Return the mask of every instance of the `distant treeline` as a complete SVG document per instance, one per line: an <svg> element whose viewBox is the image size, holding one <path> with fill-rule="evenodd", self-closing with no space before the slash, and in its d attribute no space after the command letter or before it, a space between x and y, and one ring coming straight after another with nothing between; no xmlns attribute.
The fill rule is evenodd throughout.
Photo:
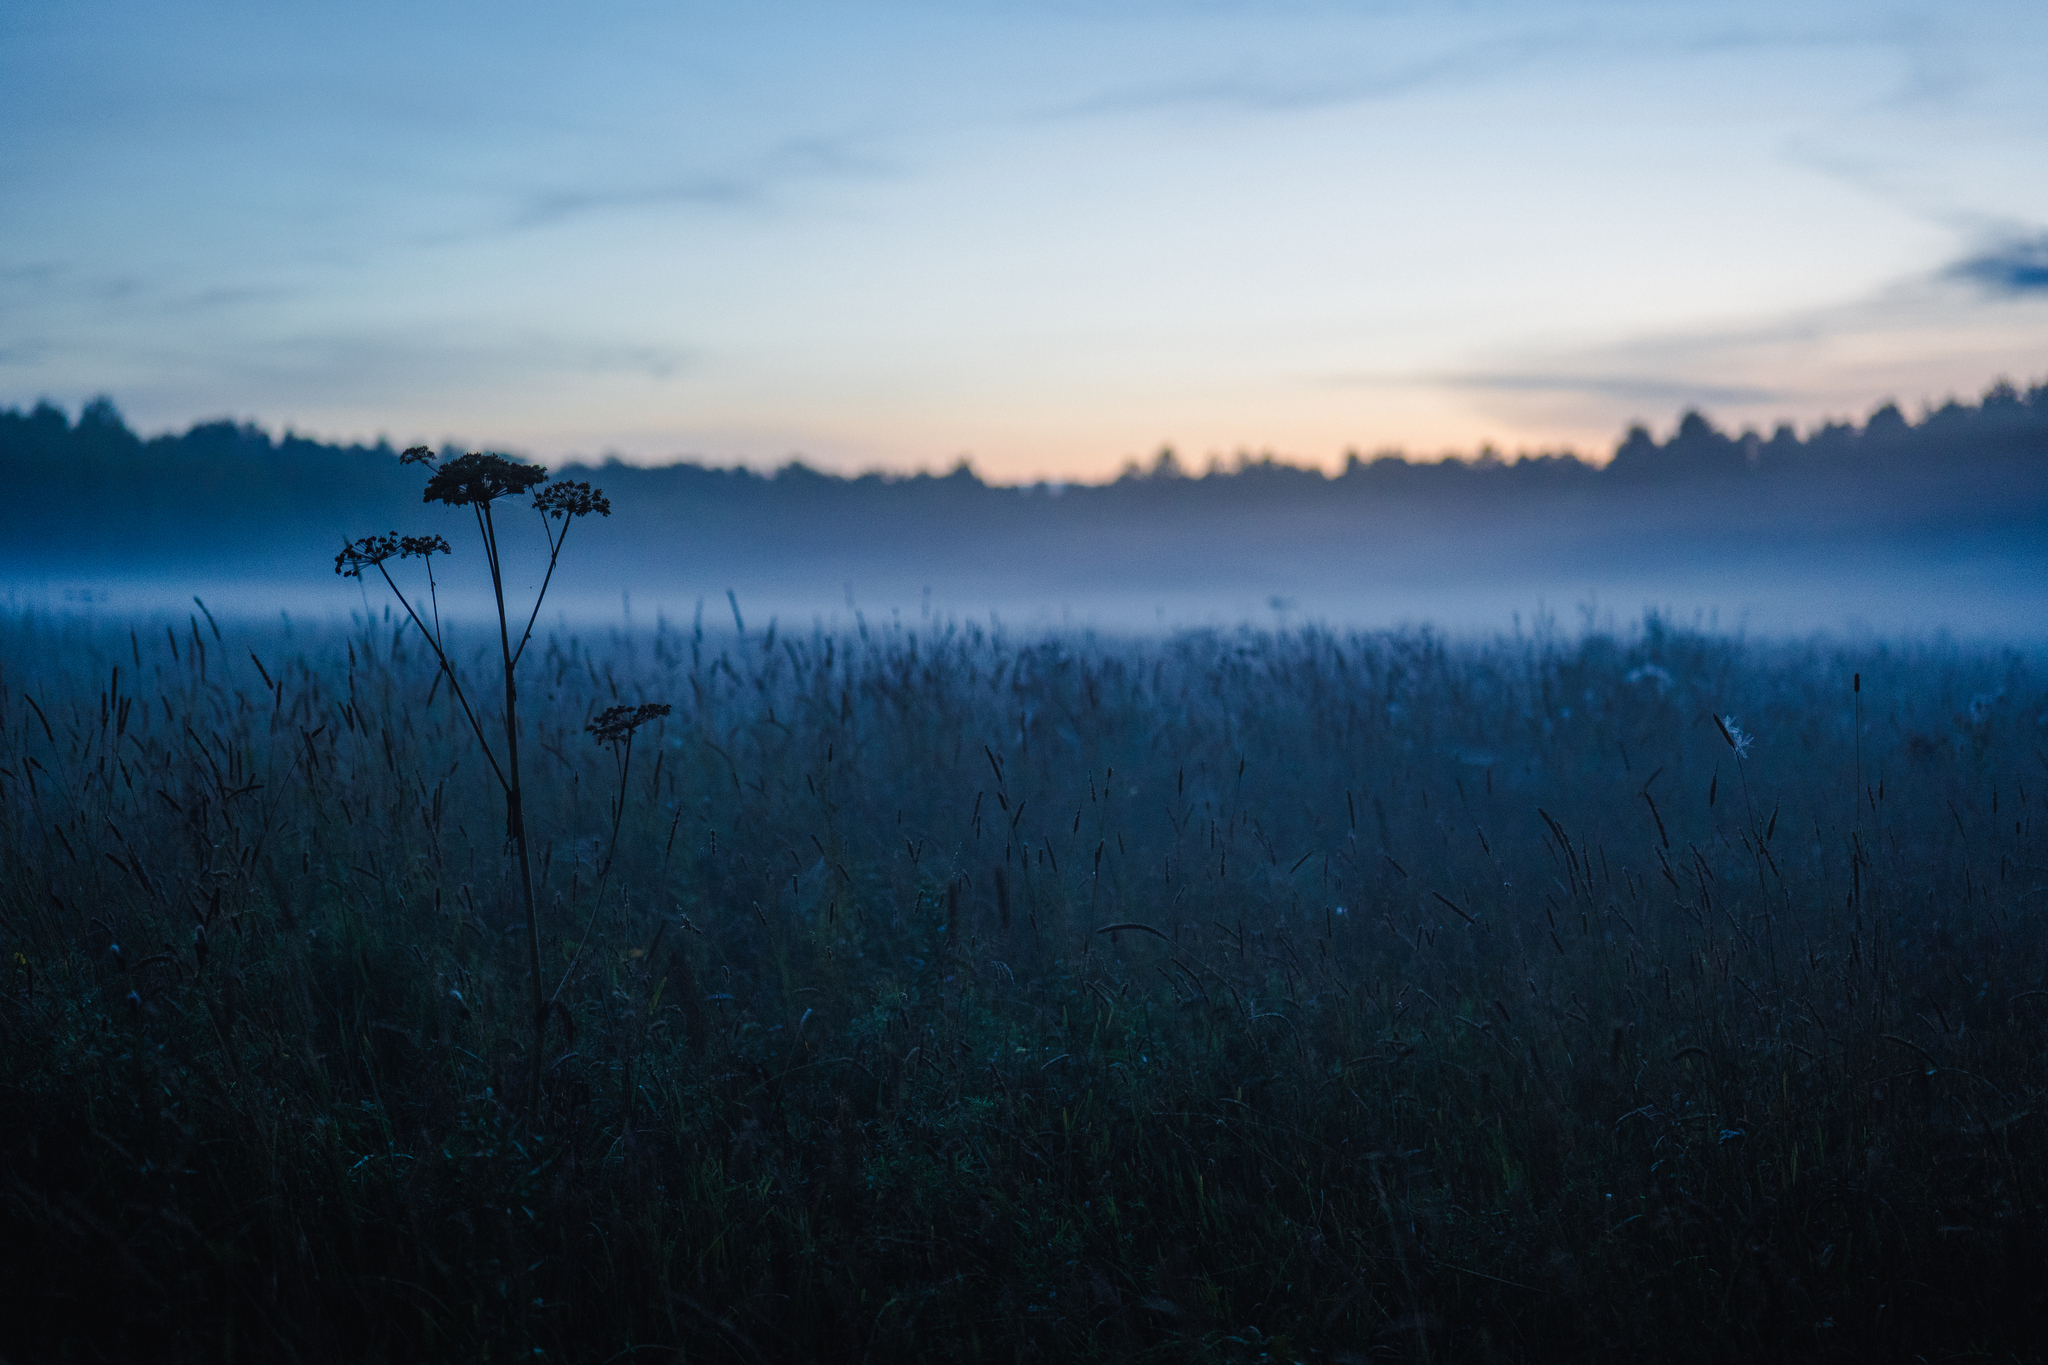
<svg viewBox="0 0 2048 1365"><path fill-rule="evenodd" d="M1190 472L1169 449L1105 484L988 485L964 462L948 474L837 476L795 461L769 474L682 462L659 467L562 465L557 476L599 479L642 535L730 518L753 529L821 524L856 515L876 526L942 523L938 535L956 539L970 525L1008 534L1022 525L1086 527L1255 511L1422 506L1448 513L1541 508L1564 496L1583 513L1614 496L1632 507L1673 500L1726 517L1760 501L1860 508L1883 519L1982 511L2005 523L2033 521L2048 504L2048 382L2023 390L2001 381L1974 403L1949 402L1914 421L1888 402L1862 423L1829 423L1800 434L1791 426L1730 434L1694 410L1661 442L1640 425L1628 431L1609 464L1595 465L1571 454L1415 461L1396 455L1352 456L1334 476L1263 455ZM400 466L390 445L334 445L227 421L201 423L178 435L137 436L109 400L87 403L75 421L46 401L28 410L0 409L0 474L17 493L7 541L15 560L84 562L139 556L203 561L263 551L303 554L306 544L418 519L420 476Z"/></svg>

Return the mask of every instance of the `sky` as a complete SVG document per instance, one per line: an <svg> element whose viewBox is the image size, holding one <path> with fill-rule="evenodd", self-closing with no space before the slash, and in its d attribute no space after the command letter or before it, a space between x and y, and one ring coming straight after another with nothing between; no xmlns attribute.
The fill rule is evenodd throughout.
<svg viewBox="0 0 2048 1365"><path fill-rule="evenodd" d="M2048 373L2048 9L2036 0L1929 4L1551 0L1425 4L1201 0L794 0L565 6L518 0L279 5L228 0L0 0L0 406L108 395L145 432L226 416L329 439L449 442L536 455L941 471L965 457L991 481L1101 479L1171 443L1189 465L1252 451L1334 468L1347 452L1608 451L1631 421L1666 430L1691 406L1730 426L1862 417L1887 398L1909 408Z"/></svg>

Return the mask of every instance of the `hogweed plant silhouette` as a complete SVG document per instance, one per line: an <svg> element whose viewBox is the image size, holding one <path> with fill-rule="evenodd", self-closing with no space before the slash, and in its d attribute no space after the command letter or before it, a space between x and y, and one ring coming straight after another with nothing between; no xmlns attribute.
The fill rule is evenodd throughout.
<svg viewBox="0 0 2048 1365"><path fill-rule="evenodd" d="M373 567L426 640L483 753L505 800L507 845L517 859L529 957L534 1039L527 1109L531 1118L538 1103L548 1014L553 1001L543 993L540 935L521 785L517 672L573 522L592 513L609 517L610 505L603 493L582 482L549 483L544 467L520 464L498 455L470 452L436 467L437 455L423 445L405 450L401 463L427 465L432 470L421 500L471 509L489 569L499 631L502 672L503 754L496 750L453 662L438 606L438 586L432 568L432 555L453 553L448 542L440 535L400 536L395 532L346 542L334 561L337 574L359 578ZM495 503L530 492L545 533L549 552L546 570L516 645L511 637ZM420 557L427 567L427 609L403 591L390 572L390 561Z"/></svg>

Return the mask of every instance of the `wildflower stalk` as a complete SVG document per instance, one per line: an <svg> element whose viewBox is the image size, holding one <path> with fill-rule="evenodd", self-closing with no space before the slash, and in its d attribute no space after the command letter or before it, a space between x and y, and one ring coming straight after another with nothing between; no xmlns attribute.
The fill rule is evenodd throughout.
<svg viewBox="0 0 2048 1365"><path fill-rule="evenodd" d="M454 669L443 638L431 555L452 552L442 536L373 536L346 543L336 558L336 573L359 578L364 567L373 565L426 638L485 755L506 802L506 841L517 856L528 949L533 1041L527 1108L530 1119L538 1106L548 1014L554 1001L544 995L537 904L532 881L519 758L517 668L559 559L571 520L593 513L609 516L609 501L586 483L561 482L535 492L532 507L540 514L549 545L549 565L516 649L510 639L500 546L492 505L500 498L527 493L549 480L545 468L517 464L501 456L468 453L433 471L421 500L472 508L490 573L499 628L503 679L504 758L500 763ZM389 559L426 558L434 624L431 631L390 575ZM434 465L437 458L424 446L406 450L401 462Z"/></svg>
<svg viewBox="0 0 2048 1365"><path fill-rule="evenodd" d="M667 703L644 703L638 706L615 706L608 708L585 727L597 741L613 750L619 774L618 793L612 805L613 825L593 897L591 914L568 967L544 1008L551 1009L573 975L602 906L604 889L615 859L630 769L634 733L642 725L668 715L672 708Z"/></svg>

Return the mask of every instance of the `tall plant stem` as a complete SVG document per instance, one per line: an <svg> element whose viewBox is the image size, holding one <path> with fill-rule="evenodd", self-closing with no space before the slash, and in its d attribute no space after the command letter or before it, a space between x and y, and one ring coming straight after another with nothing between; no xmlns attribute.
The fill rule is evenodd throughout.
<svg viewBox="0 0 2048 1365"><path fill-rule="evenodd" d="M530 1120L537 1109L542 1074L548 1003L543 990L540 939L523 810L518 741L516 661L510 642L498 543L489 503L482 502L475 508L490 570L501 637L501 654L504 670L504 715L506 751L503 775L507 808L507 834L516 851L526 921L534 1034L528 1096L528 1115Z"/></svg>
<svg viewBox="0 0 2048 1365"><path fill-rule="evenodd" d="M620 769L619 791L613 806L613 824L604 862L593 895L593 907L586 927L562 979L548 999L545 1008L551 1008L572 976L594 928L595 921L601 909L603 894L615 857L632 754L632 735L629 731L625 741Z"/></svg>
<svg viewBox="0 0 2048 1365"><path fill-rule="evenodd" d="M546 470L517 464L502 457L471 452L436 470L428 480L423 501L472 507L489 569L500 634L505 748L502 763L494 753L446 650L431 563L432 554L451 552L442 536L398 536L396 532L345 542L335 561L336 572L353 577L374 564L427 641L506 799L506 839L518 860L520 891L526 922L533 1035L531 1076L527 1096L527 1120L532 1123L537 1114L543 1075L547 1017L555 1002L544 994L538 911L524 811L520 761L517 670L558 562L571 520L590 514L610 515L609 501L585 483L561 484L534 495L533 509L540 514L549 549L547 571L515 647L511 640L501 553L492 506L496 498L529 492L547 480ZM434 623L430 629L390 575L386 561L417 556L426 560ZM426 446L408 448L400 462L434 464L435 457ZM550 517L563 523L558 531L549 525Z"/></svg>
<svg viewBox="0 0 2048 1365"><path fill-rule="evenodd" d="M448 657L442 641L439 625L438 598L430 583L435 627L430 631L410 600L391 576L385 564L379 563L377 567L392 592L434 654L439 671L446 680L490 767L494 778L502 787L506 784L503 772L464 689L453 663Z"/></svg>

